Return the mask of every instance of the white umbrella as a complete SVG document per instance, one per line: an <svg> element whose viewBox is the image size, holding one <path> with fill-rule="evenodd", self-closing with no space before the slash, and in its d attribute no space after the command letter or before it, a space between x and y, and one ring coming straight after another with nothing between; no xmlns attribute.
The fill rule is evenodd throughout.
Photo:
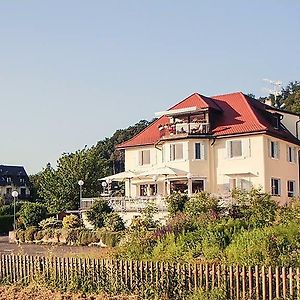
<svg viewBox="0 0 300 300"><path fill-rule="evenodd" d="M129 170L130 171L126 171L112 175L99 179L99 180L108 181L106 180L117 181L124 181L124 180L133 178L137 176L137 174Z"/></svg>
<svg viewBox="0 0 300 300"><path fill-rule="evenodd" d="M137 176L137 174L132 171L128 170L129 171L126 171L109 176L100 179L98 180L109 181L123 181L128 180L129 184L129 197L131 197L131 179Z"/></svg>
<svg viewBox="0 0 300 300"><path fill-rule="evenodd" d="M138 175L138 177L145 176L155 176L153 175L160 176L166 176L170 175L179 176L184 176L188 173L185 171L174 168L166 166L161 166L159 167L153 168Z"/></svg>
<svg viewBox="0 0 300 300"><path fill-rule="evenodd" d="M143 177L151 176L155 176L159 177L160 176L164 176L164 195L166 195L166 189L165 185L166 185L167 176L186 176L188 172L174 168L166 166L162 166L154 168L153 168L138 175L138 177L140 177L145 176Z"/></svg>

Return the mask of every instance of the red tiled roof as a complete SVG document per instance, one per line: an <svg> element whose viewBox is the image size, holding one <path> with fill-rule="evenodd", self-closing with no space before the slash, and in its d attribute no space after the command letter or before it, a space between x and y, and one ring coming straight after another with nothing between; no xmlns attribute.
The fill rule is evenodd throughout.
<svg viewBox="0 0 300 300"><path fill-rule="evenodd" d="M290 132L284 129L276 131L265 116L267 106L266 106L258 101L247 96L240 92L215 96L209 98L196 93L188 97L169 109L178 109L190 107L205 108L209 108L220 113L214 115L215 119L213 122L212 135L216 137L237 134L260 132L267 132L271 134L291 141L299 144L299 140L294 137ZM152 145L160 140L160 133L158 129L159 124L169 124L169 117L163 116L154 122L133 138L117 146L119 148L124 148L145 145Z"/></svg>

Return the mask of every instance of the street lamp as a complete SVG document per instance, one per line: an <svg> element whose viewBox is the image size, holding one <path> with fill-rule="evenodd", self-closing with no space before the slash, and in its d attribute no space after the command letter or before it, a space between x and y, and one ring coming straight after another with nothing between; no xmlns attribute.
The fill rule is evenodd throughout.
<svg viewBox="0 0 300 300"><path fill-rule="evenodd" d="M79 180L78 183L78 184L80 188L80 207L79 207L81 210L82 206L82 186L84 185L84 181L83 180Z"/></svg>
<svg viewBox="0 0 300 300"><path fill-rule="evenodd" d="M154 195L158 194L157 193L157 182L158 176L156 175L155 174L152 178L154 182Z"/></svg>
<svg viewBox="0 0 300 300"><path fill-rule="evenodd" d="M105 193L106 188L108 185L106 181L105 181L104 180L101 184L103 188L103 196Z"/></svg>
<svg viewBox="0 0 300 300"><path fill-rule="evenodd" d="M17 228L16 219L16 198L18 197L18 193L17 191L13 191L12 194L13 199L14 197L14 230L18 229Z"/></svg>

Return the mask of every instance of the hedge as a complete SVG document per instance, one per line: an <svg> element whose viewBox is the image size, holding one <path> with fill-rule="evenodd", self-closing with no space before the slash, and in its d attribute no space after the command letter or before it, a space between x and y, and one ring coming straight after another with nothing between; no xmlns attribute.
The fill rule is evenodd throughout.
<svg viewBox="0 0 300 300"><path fill-rule="evenodd" d="M14 216L12 215L6 215L4 216L0 216L0 234L7 233L13 230Z"/></svg>

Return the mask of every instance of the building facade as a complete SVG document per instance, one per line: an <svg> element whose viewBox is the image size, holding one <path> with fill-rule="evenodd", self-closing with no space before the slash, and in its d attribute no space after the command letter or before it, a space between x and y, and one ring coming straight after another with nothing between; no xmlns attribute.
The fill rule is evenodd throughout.
<svg viewBox="0 0 300 300"><path fill-rule="evenodd" d="M232 189L237 188L248 190L252 187L260 188L264 191L270 193L279 203L284 204L291 198L299 195L299 159L300 141L298 135L299 116L295 114L281 111L258 101L239 92L230 94L208 97L198 94L193 94L169 109L158 113L159 118L135 137L119 145L118 149L125 149L125 168L124 177L127 197L163 197L175 191L186 192L190 195L202 190L225 197L229 196Z"/></svg>
<svg viewBox="0 0 300 300"><path fill-rule="evenodd" d="M12 199L12 192L17 191L19 195L19 199L28 199L30 196L30 190L29 179L24 167L20 166L16 166L0 165L0 195L6 202L10 202Z"/></svg>

